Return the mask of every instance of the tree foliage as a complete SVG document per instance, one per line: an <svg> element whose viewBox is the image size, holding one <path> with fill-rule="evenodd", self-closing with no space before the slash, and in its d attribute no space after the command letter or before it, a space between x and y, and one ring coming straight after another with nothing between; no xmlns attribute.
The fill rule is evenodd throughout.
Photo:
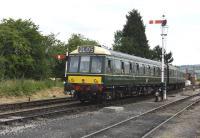
<svg viewBox="0 0 200 138"><path fill-rule="evenodd" d="M137 10L132 10L126 17L127 20L126 23L123 28L122 31L119 30L115 32L114 39L113 49L119 51L137 56L148 58L150 58L150 52L147 39L145 33L145 27L143 23L142 17L140 15Z"/></svg>
<svg viewBox="0 0 200 138"><path fill-rule="evenodd" d="M38 65L44 62L44 56L42 52L42 36L39 34L37 26L29 20L22 21L21 19L14 21L16 20L10 19L4 19L0 25L0 49L1 53L0 55L5 59L4 62L5 69L4 76L8 78L18 78L25 77L29 78L29 77L37 72L36 67L39 71L41 73L37 75L40 75L38 76L45 75L45 71L41 69Z"/></svg>
<svg viewBox="0 0 200 138"><path fill-rule="evenodd" d="M68 46L69 52L70 52L76 49L78 47L76 46L85 45L98 45L98 42L90 39L86 38L80 34L72 34L68 41L67 48Z"/></svg>
<svg viewBox="0 0 200 138"><path fill-rule="evenodd" d="M0 69L1 75L0 77L5 78L25 78L42 79L48 77L50 72L50 69L48 65L48 59L46 56L45 50L47 47L44 42L45 41L44 36L40 33L39 28L38 26L34 24L31 20L25 20L17 19L19 20L9 19L4 19L0 25L0 58L1 66L5 67Z"/></svg>
<svg viewBox="0 0 200 138"><path fill-rule="evenodd" d="M47 45L45 52L46 52L46 56L48 57L49 65L50 70L51 68L51 72L50 76L53 77L57 77L62 78L64 76L65 64L65 60L59 60L55 57L58 55L62 55L66 53L67 51L67 47L65 43L60 41L61 40L56 39L56 35L52 33L49 35L45 36L45 41L43 42L47 43L44 45Z"/></svg>
<svg viewBox="0 0 200 138"><path fill-rule="evenodd" d="M162 59L162 49L158 44L157 46L153 48L152 53L152 59L154 60L161 61ZM169 64L173 62L172 52L171 51L168 53L167 54L165 49L164 51L164 60L166 64Z"/></svg>
<svg viewBox="0 0 200 138"><path fill-rule="evenodd" d="M73 34L69 40L68 39L68 44L64 43L57 39L55 34L51 33L50 35L42 35L39 30L39 26L35 25L31 20L24 20L20 19L16 20L12 19L3 19L0 25L0 79L26 78L37 79L43 79L49 77L64 77L65 61L63 60L59 60L55 58L57 54L66 54L68 47L70 52L75 49L79 45L94 45L99 44L95 41L89 39L79 34Z"/></svg>
<svg viewBox="0 0 200 138"><path fill-rule="evenodd" d="M168 53L167 54L166 50L164 50L164 61L166 65L167 69L166 72L167 70L167 79L166 83L168 86L169 82L169 64L173 62L172 52L171 51ZM152 53L152 59L155 60L161 61L162 59L162 49L158 44L157 46L153 48Z"/></svg>

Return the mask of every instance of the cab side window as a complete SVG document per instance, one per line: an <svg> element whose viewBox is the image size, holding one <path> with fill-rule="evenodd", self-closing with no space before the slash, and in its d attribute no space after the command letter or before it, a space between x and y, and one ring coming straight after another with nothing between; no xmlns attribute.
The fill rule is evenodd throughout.
<svg viewBox="0 0 200 138"><path fill-rule="evenodd" d="M112 60L111 59L107 59L106 68L106 72L108 73L112 73Z"/></svg>

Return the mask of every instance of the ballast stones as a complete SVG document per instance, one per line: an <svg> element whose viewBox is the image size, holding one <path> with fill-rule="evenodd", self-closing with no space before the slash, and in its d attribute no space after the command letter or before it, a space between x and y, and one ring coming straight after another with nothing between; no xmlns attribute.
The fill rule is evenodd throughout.
<svg viewBox="0 0 200 138"><path fill-rule="evenodd" d="M110 106L108 107L104 107L102 110L102 112L111 113L116 112L120 112L124 110L124 107L114 106Z"/></svg>

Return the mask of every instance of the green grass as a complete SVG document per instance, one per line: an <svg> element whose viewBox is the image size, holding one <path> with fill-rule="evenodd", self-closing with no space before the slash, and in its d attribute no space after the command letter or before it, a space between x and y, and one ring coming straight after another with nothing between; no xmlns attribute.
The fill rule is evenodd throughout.
<svg viewBox="0 0 200 138"><path fill-rule="evenodd" d="M57 86L58 87L63 87L63 83L60 81L45 80L41 81L29 80L7 80L5 81L0 81L0 96L29 96L33 94L38 91L50 88Z"/></svg>

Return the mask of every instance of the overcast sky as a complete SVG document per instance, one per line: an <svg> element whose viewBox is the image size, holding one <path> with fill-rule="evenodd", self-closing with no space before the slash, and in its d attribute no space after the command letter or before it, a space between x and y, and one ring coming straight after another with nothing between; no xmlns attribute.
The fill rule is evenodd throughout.
<svg viewBox="0 0 200 138"><path fill-rule="evenodd" d="M126 22L126 14L133 9L137 9L140 13L146 27L146 33L149 44L152 48L157 45L161 45L160 25L149 25L149 20L160 19L164 13L168 22L168 34L166 47L167 51L172 51L174 58L174 65L196 64L200 64L200 46L199 42L200 36L200 0L0 0L1 5L0 10L0 21L4 18L12 18L16 19L20 18L25 19L31 19L36 24L40 26L40 31L44 34L48 34L52 33L57 34L57 38L66 42L72 33L80 33L86 37L97 41L101 44L111 47L113 43L114 33L117 30L121 30Z"/></svg>

